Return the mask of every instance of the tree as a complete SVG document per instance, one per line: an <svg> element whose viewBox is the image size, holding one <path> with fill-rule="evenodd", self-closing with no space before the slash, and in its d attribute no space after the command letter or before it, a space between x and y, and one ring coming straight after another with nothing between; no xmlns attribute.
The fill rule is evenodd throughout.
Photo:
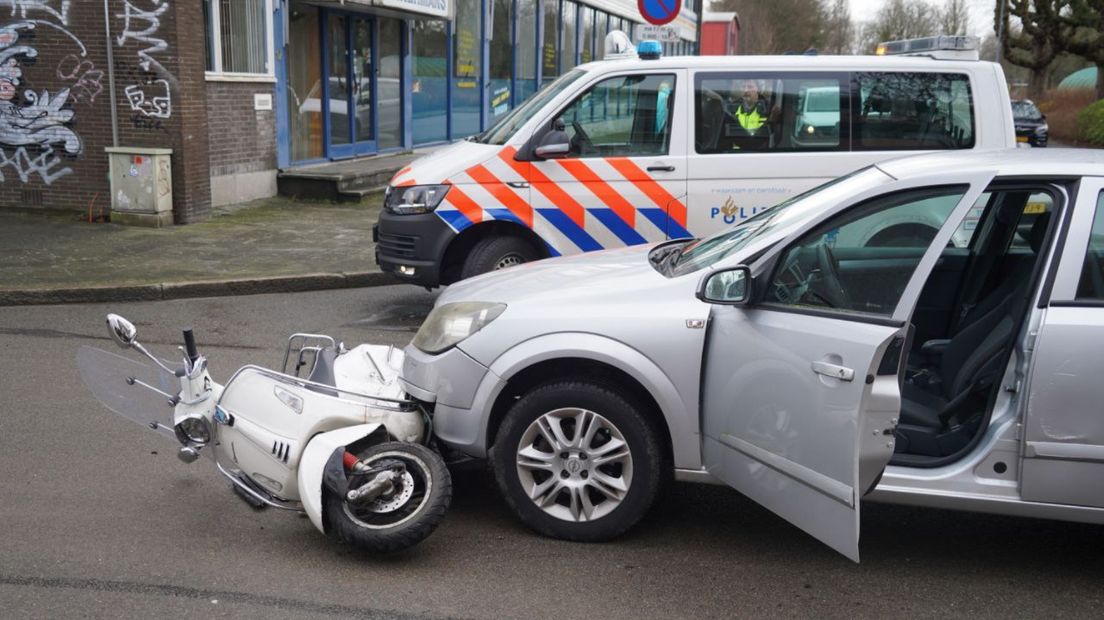
<svg viewBox="0 0 1104 620"><path fill-rule="evenodd" d="M1064 46L1066 50L1095 64L1097 68L1096 99L1104 98L1104 0L1069 0L1069 9L1060 15L1064 28Z"/></svg>
<svg viewBox="0 0 1104 620"><path fill-rule="evenodd" d="M745 54L775 54L787 52L802 52L811 47L821 48L827 40L827 12L823 0L772 0L768 2L761 0L721 0L710 5L713 11L734 11L739 14L741 22L741 52Z"/></svg>
<svg viewBox="0 0 1104 620"><path fill-rule="evenodd" d="M1054 59L1064 49L1069 29L1061 15L1068 10L1069 0L998 0L994 21L994 30L1002 34L1003 57L1013 64L1030 69L1028 92L1031 97L1039 97L1045 91L1048 69ZM1004 7L1002 23L1000 5L1003 1Z"/></svg>
<svg viewBox="0 0 1104 620"><path fill-rule="evenodd" d="M940 34L962 36L967 34L970 28L969 13L966 2L966 0L947 0L939 14Z"/></svg>
<svg viewBox="0 0 1104 620"><path fill-rule="evenodd" d="M826 7L826 15L824 33L824 42L822 51L829 54L849 54L854 52L855 34L855 27L851 20L848 0L833 0L831 4Z"/></svg>
<svg viewBox="0 0 1104 620"><path fill-rule="evenodd" d="M879 42L916 38L937 34L940 26L940 11L926 2L899 0L889 0L878 12L875 17L863 30L863 47L865 51L872 51Z"/></svg>

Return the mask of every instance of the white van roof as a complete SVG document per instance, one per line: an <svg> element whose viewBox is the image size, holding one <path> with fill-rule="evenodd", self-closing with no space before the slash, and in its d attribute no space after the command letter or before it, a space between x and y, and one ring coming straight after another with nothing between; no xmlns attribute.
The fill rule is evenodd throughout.
<svg viewBox="0 0 1104 620"><path fill-rule="evenodd" d="M657 59L645 60L634 57L597 61L580 65L579 69L590 72L600 72L645 69L701 69L723 71L759 71L780 69L803 70L872 71L884 70L945 71L949 70L974 71L981 67L990 68L994 63L988 61L970 60L937 60L929 57L856 55L848 56L826 55L764 55L760 56L665 56Z"/></svg>

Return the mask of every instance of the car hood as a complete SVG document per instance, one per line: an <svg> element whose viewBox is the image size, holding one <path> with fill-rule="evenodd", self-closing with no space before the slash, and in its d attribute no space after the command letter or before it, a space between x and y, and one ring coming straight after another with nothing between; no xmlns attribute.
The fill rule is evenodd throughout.
<svg viewBox="0 0 1104 620"><path fill-rule="evenodd" d="M656 271L648 260L648 254L655 245L651 244L547 259L485 274L453 284L439 297L438 304L467 301L499 302L509 304L516 301L539 301L546 298L561 303L574 298L591 302L600 297L622 298L626 295L648 295L658 286L672 281Z"/></svg>
<svg viewBox="0 0 1104 620"><path fill-rule="evenodd" d="M409 185L438 184L449 180L455 175L475 165L482 163L495 156L504 148L499 145L491 145L468 141L461 141L438 149L416 160L393 177L390 185Z"/></svg>

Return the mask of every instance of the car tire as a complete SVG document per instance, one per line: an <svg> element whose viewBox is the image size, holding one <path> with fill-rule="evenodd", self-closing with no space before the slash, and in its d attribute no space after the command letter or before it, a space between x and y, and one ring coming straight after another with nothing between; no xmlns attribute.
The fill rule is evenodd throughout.
<svg viewBox="0 0 1104 620"><path fill-rule="evenodd" d="M520 237L510 235L506 236L492 236L482 239L475 244L464 261L461 271L461 278L465 279L500 269L533 261L541 257L539 253L527 240Z"/></svg>
<svg viewBox="0 0 1104 620"><path fill-rule="evenodd" d="M531 529L546 536L580 542L595 542L613 539L631 528L647 513L658 494L663 476L664 459L660 436L639 405L606 386L581 380L566 380L543 384L523 396L511 407L498 430L490 455L493 471L501 493L516 516ZM553 446L548 437L560 443ZM575 434L581 426L583 436Z"/></svg>

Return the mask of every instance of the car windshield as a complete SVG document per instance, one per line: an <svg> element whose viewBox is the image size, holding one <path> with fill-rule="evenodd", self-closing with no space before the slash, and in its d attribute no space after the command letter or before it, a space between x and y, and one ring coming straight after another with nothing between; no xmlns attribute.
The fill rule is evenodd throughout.
<svg viewBox="0 0 1104 620"><path fill-rule="evenodd" d="M830 181L789 199L757 214L732 228L709 237L696 240L683 247L671 273L672 276L679 276L709 267L738 251L775 232L794 227L824 211L855 192L875 186L891 178L872 165Z"/></svg>
<svg viewBox="0 0 1104 620"><path fill-rule="evenodd" d="M1041 120L1041 114L1036 106L1032 102L1026 101L1016 101L1012 103L1013 115L1015 119L1030 120Z"/></svg>
<svg viewBox="0 0 1104 620"><path fill-rule="evenodd" d="M582 76L585 72L578 70L573 70L538 91L534 96L505 116L487 131L473 138L473 141L493 145L503 145L528 121L551 100L563 91L571 84Z"/></svg>

